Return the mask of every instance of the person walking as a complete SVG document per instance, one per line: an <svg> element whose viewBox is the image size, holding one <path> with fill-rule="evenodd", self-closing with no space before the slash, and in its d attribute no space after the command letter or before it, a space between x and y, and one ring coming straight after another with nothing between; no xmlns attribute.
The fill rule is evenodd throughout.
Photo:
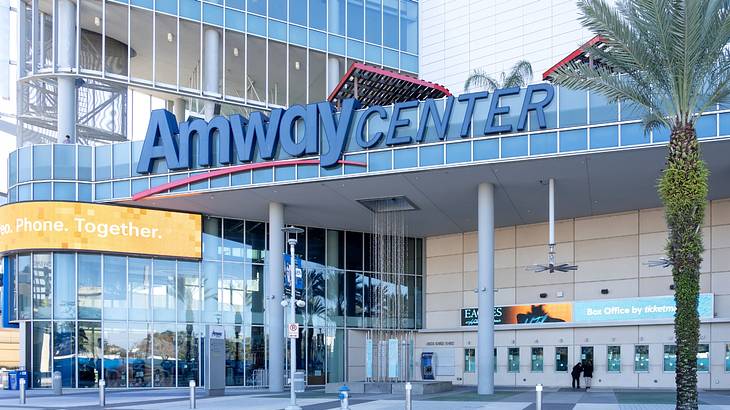
<svg viewBox="0 0 730 410"><path fill-rule="evenodd" d="M591 388L592 383L593 367L592 361L588 360L583 368L583 374L585 382L586 390L586 391Z"/></svg>
<svg viewBox="0 0 730 410"><path fill-rule="evenodd" d="M581 374L584 370L582 362L578 362L572 369L571 373L572 379L572 388L575 389L580 389L580 380Z"/></svg>

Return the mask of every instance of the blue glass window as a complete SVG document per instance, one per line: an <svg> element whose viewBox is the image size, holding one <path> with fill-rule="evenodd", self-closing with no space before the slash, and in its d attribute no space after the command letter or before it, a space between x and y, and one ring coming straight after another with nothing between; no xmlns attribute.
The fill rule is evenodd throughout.
<svg viewBox="0 0 730 410"><path fill-rule="evenodd" d="M17 202L17 188L11 188L9 189L8 202L11 203Z"/></svg>
<svg viewBox="0 0 730 410"><path fill-rule="evenodd" d="M286 23L281 22L274 20L269 20L269 37L273 39L277 39L279 40L286 41L287 37L287 27Z"/></svg>
<svg viewBox="0 0 730 410"><path fill-rule="evenodd" d="M345 55L345 39L337 36L330 35L328 36L329 46L329 52L334 53Z"/></svg>
<svg viewBox="0 0 730 410"><path fill-rule="evenodd" d="M414 73L418 73L418 57L410 54L401 53L401 69L408 72Z"/></svg>
<svg viewBox="0 0 730 410"><path fill-rule="evenodd" d="M552 129L557 128L558 124L557 117L558 108L557 97L557 92L552 101L544 110L546 126L544 129ZM541 130L537 117L536 111L531 111L528 113L529 119L529 130L534 131ZM539 101L545 96L545 92L537 92L533 94L532 101Z"/></svg>
<svg viewBox="0 0 730 410"><path fill-rule="evenodd" d="M670 129L664 126L662 126L652 130L653 143L654 142L668 142L670 138Z"/></svg>
<svg viewBox="0 0 730 410"><path fill-rule="evenodd" d="M650 134L644 130L644 126L638 122L633 124L625 124L621 125L621 145L623 146L641 144L650 143Z"/></svg>
<svg viewBox="0 0 730 410"><path fill-rule="evenodd" d="M149 179L147 178L143 178L139 179L136 179L132 180L132 195L134 195L143 191L147 190L149 187Z"/></svg>
<svg viewBox="0 0 730 410"><path fill-rule="evenodd" d="M112 187L110 182L105 183L101 183L95 185L95 200L107 200L111 198L111 193Z"/></svg>
<svg viewBox="0 0 730 410"><path fill-rule="evenodd" d="M517 136L515 137L508 137L502 138L502 158L514 157L521 156L526 156L528 153L528 136Z"/></svg>
<svg viewBox="0 0 730 410"><path fill-rule="evenodd" d="M328 32L344 35L345 33L345 0L329 0L328 5L329 5L328 14Z"/></svg>
<svg viewBox="0 0 730 410"><path fill-rule="evenodd" d="M467 141L465 142L446 144L446 163L455 163L466 162L470 161L471 157L471 143Z"/></svg>
<svg viewBox="0 0 730 410"><path fill-rule="evenodd" d="M442 164L444 160L443 156L444 154L443 145L434 145L428 146L420 147L420 166L428 166Z"/></svg>
<svg viewBox="0 0 730 410"><path fill-rule="evenodd" d="M397 51L392 50L383 48L383 64L389 67L395 68L399 68L399 55Z"/></svg>
<svg viewBox="0 0 730 410"><path fill-rule="evenodd" d="M131 0L131 4L137 6L143 7L149 9L153 9L153 0Z"/></svg>
<svg viewBox="0 0 730 410"><path fill-rule="evenodd" d="M480 140L474 141L474 152L473 156L475 161L482 160L486 160L495 159L499 158L499 138L491 138L493 139Z"/></svg>
<svg viewBox="0 0 730 410"><path fill-rule="evenodd" d="M54 182L54 190L53 199L56 200L68 201L72 201L76 200L76 184L71 182Z"/></svg>
<svg viewBox="0 0 730 410"><path fill-rule="evenodd" d="M239 31L245 31L245 14L242 12L230 9L226 9L225 12L226 13L225 20L225 24L228 28Z"/></svg>
<svg viewBox="0 0 730 410"><path fill-rule="evenodd" d="M188 174L177 174L175 175L171 175L170 178L170 182L178 181L187 178ZM188 184L184 184L177 187L171 189L170 192L183 192L188 190L189 189L189 185Z"/></svg>
<svg viewBox="0 0 730 410"><path fill-rule="evenodd" d="M150 188L154 188L164 184L168 183L168 176L159 176L155 177L151 177L150 180Z"/></svg>
<svg viewBox="0 0 730 410"><path fill-rule="evenodd" d="M40 180L51 179L51 162L52 164L51 155L51 145L37 145L33 147L33 180Z"/></svg>
<svg viewBox="0 0 730 410"><path fill-rule="evenodd" d="M54 179L75 179L76 162L75 155L77 146L69 144L58 144L53 146L54 156Z"/></svg>
<svg viewBox="0 0 730 410"><path fill-rule="evenodd" d="M559 87L559 94L560 127L567 127L587 124L587 95L586 91L567 89L569 88Z"/></svg>
<svg viewBox="0 0 730 410"><path fill-rule="evenodd" d="M620 116L622 121L634 120L638 120L642 119L646 112L645 108L631 102L625 101L621 102Z"/></svg>
<svg viewBox="0 0 730 410"><path fill-rule="evenodd" d="M335 176L342 175L343 169L342 165L336 165L336 166L325 168L320 167L320 176Z"/></svg>
<svg viewBox="0 0 730 410"><path fill-rule="evenodd" d="M295 166L283 166L275 168L275 181L287 181L295 179L295 174L296 170Z"/></svg>
<svg viewBox="0 0 730 410"><path fill-rule="evenodd" d="M607 127L602 127L592 128L590 131L590 148L593 149L601 148L614 147L618 146L618 126L609 126Z"/></svg>
<svg viewBox="0 0 730 410"><path fill-rule="evenodd" d="M560 152L566 152L570 151L583 150L587 149L587 136L586 129L579 129L575 130L565 131L560 132Z"/></svg>
<svg viewBox="0 0 730 410"><path fill-rule="evenodd" d="M368 160L369 171L375 171L390 170L392 167L392 159L390 149L385 151L373 152L369 154L369 162Z"/></svg>
<svg viewBox="0 0 730 410"><path fill-rule="evenodd" d="M381 47L367 44L365 46L365 60L369 62L380 64L382 59L381 58L381 53L382 49Z"/></svg>
<svg viewBox="0 0 730 410"><path fill-rule="evenodd" d="M52 186L50 182L46 182L42 183L33 183L33 200L52 200Z"/></svg>
<svg viewBox="0 0 730 410"><path fill-rule="evenodd" d="M217 177L210 179L210 187L213 188L217 188L228 187L230 184L230 176L226 175Z"/></svg>
<svg viewBox="0 0 730 410"><path fill-rule="evenodd" d="M180 0L180 16L193 20L198 21L200 20L200 10L201 5L199 0ZM173 3L168 1L164 2Z"/></svg>
<svg viewBox="0 0 730 410"><path fill-rule="evenodd" d="M257 13L265 16L266 14L266 10L267 0L248 0L247 3L247 10L250 12Z"/></svg>
<svg viewBox="0 0 730 410"><path fill-rule="evenodd" d="M111 177L112 154L111 145L102 145L95 148L95 180L98 181L110 179Z"/></svg>
<svg viewBox="0 0 730 410"><path fill-rule="evenodd" d="M418 155L417 148L408 148L406 149L400 149L394 151L394 168L396 169L409 168L418 166Z"/></svg>
<svg viewBox="0 0 730 410"><path fill-rule="evenodd" d="M287 0L268 0L268 9L269 17L274 18L285 21L287 21Z"/></svg>
<svg viewBox="0 0 730 410"><path fill-rule="evenodd" d="M326 34L318 31L313 30L309 30L309 43L310 47L325 51L327 50L327 38Z"/></svg>
<svg viewBox="0 0 730 410"><path fill-rule="evenodd" d="M88 146L78 146L78 179L85 181L91 181L92 177L92 147Z"/></svg>
<svg viewBox="0 0 730 410"><path fill-rule="evenodd" d="M23 182L31 180L32 154L32 146L27 146L29 147L24 147L17 151L18 153L18 182Z"/></svg>
<svg viewBox="0 0 730 410"><path fill-rule="evenodd" d="M28 201L32 199L31 184L23 184L25 185L20 185L18 188L18 201Z"/></svg>
<svg viewBox="0 0 730 410"><path fill-rule="evenodd" d="M597 92L590 92L589 96L590 104L590 123L593 124L609 122L614 122L618 120L618 105L615 103L609 103L605 96Z"/></svg>
<svg viewBox="0 0 730 410"><path fill-rule="evenodd" d="M249 14L247 17L247 22L248 32L252 34L256 34L262 36L266 36L266 19L262 17L254 15Z"/></svg>
<svg viewBox="0 0 730 410"><path fill-rule="evenodd" d="M383 0L383 45L395 49L397 49L399 45L398 29L399 19L399 5L398 0Z"/></svg>
<svg viewBox="0 0 730 410"><path fill-rule="evenodd" d="M92 185L88 183L79 183L78 186L78 201L87 202L91 202L92 200Z"/></svg>
<svg viewBox="0 0 730 410"><path fill-rule="evenodd" d="M364 47L362 42L348 39L347 42L347 56L361 60L363 59L364 51Z"/></svg>
<svg viewBox="0 0 730 410"><path fill-rule="evenodd" d="M130 197L130 181L126 180L121 181L115 181L113 184L113 198L123 198Z"/></svg>
<svg viewBox="0 0 730 410"><path fill-rule="evenodd" d="M8 163L8 185L11 186L16 184L17 180L17 151L15 151L10 153Z"/></svg>
<svg viewBox="0 0 730 410"><path fill-rule="evenodd" d="M344 172L345 170L345 174L356 174L365 172L368 168L366 167L355 165L345 165ZM367 155L363 153L363 154L348 155L345 159L349 161L353 161L367 164Z"/></svg>
<svg viewBox="0 0 730 410"><path fill-rule="evenodd" d="M327 0L309 0L309 27L314 28L321 30L326 30L327 2Z"/></svg>
<svg viewBox="0 0 730 410"><path fill-rule="evenodd" d="M695 126L698 139L699 138L704 138L713 137L717 136L717 128L716 115L712 114L710 115L703 115L696 121Z"/></svg>
<svg viewBox="0 0 730 410"><path fill-rule="evenodd" d="M231 175L231 181L230 185L232 186L236 186L247 185L251 183L251 171L244 171L246 172L242 172Z"/></svg>
<svg viewBox="0 0 730 410"><path fill-rule="evenodd" d="M130 143L120 143L118 144L113 144L113 160L114 164L113 169L113 174L115 179L122 178L126 178L130 176L130 161L131 163Z"/></svg>
<svg viewBox="0 0 730 410"><path fill-rule="evenodd" d="M155 0L155 10L175 15L177 15L177 2L173 1L165 0Z"/></svg>
<svg viewBox="0 0 730 410"><path fill-rule="evenodd" d="M556 153L557 151L557 135L554 131L549 133L537 134L532 134L530 137L530 155L538 155Z"/></svg>
<svg viewBox="0 0 730 410"><path fill-rule="evenodd" d="M401 0L400 13L400 49L409 53L416 54L418 51L418 26L417 3L409 0Z"/></svg>
<svg viewBox="0 0 730 410"><path fill-rule="evenodd" d="M245 10L245 0L226 0L225 2L227 7L230 7L235 8L241 10Z"/></svg>
<svg viewBox="0 0 730 410"><path fill-rule="evenodd" d="M295 44L305 47L307 46L307 29L298 26L290 25L289 28L289 42Z"/></svg>
<svg viewBox="0 0 730 410"><path fill-rule="evenodd" d="M318 177L318 172L319 166L315 165L298 165L297 175L298 179L303 179L314 178Z"/></svg>
<svg viewBox="0 0 730 410"><path fill-rule="evenodd" d="M305 26L307 25L307 2L300 0L294 0L289 2L289 21L292 23L299 24Z"/></svg>
<svg viewBox="0 0 730 410"><path fill-rule="evenodd" d="M722 136L726 136L730 135L730 113L721 113L719 116L719 127L720 135Z"/></svg>
<svg viewBox="0 0 730 410"><path fill-rule="evenodd" d="M347 36L361 40L363 39L364 10L363 0L347 0Z"/></svg>
<svg viewBox="0 0 730 410"><path fill-rule="evenodd" d="M273 170L270 168L265 168L263 169L259 169L253 170L253 184L272 182L273 180Z"/></svg>
<svg viewBox="0 0 730 410"><path fill-rule="evenodd" d="M209 180L207 179L203 179L196 182L189 184L190 188L191 191L195 190L199 190L208 189ZM190 174L191 176L195 175L199 175L205 173L205 171L201 171L199 172L195 172Z"/></svg>
<svg viewBox="0 0 730 410"><path fill-rule="evenodd" d="M366 21L365 34L365 40L372 43L379 44L381 43L381 6L379 0L366 0L366 13L365 17Z"/></svg>

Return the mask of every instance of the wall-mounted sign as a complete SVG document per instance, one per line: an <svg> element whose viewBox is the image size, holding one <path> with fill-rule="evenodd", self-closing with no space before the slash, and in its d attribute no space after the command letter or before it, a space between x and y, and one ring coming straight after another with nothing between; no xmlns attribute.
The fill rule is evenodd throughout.
<svg viewBox="0 0 730 410"><path fill-rule="evenodd" d="M532 84L523 91L517 87L498 89L491 94L483 91L466 94L457 97L449 96L441 103L434 100L400 102L387 109L381 106L371 106L361 112L357 112L360 105L356 99L345 99L337 113L330 102L291 106L287 109L273 109L269 115L255 111L248 118L238 115L216 117L207 122L200 118L177 123L173 114L165 110L153 110L138 163L138 173L151 173L155 161L165 161L167 169L174 170L213 166L217 164L228 165L244 162L275 160L280 151L290 157L319 156L320 165L324 167L334 166L341 157L351 138L362 149L371 148L383 142L388 146L404 145L423 141L427 132L434 132L440 140L446 139L448 127L457 127L459 137L468 137L477 123L483 124L473 131L473 135L484 135L525 130L529 115L534 114L532 122L540 128L547 128L545 109L553 101L554 89L551 84ZM518 114L516 122L499 120L510 113ZM409 126L413 131L407 132Z"/></svg>
<svg viewBox="0 0 730 410"><path fill-rule="evenodd" d="M494 306L494 325L517 324L535 324L561 322L630 321L664 319L673 319L676 309L673 295L635 298L596 300L525 305ZM698 312L701 318L712 318L714 314L714 300L712 294L701 294L698 301ZM461 326L478 326L478 308L463 308L461 312Z"/></svg>
<svg viewBox="0 0 730 410"><path fill-rule="evenodd" d="M139 254L189 258L201 258L201 215L121 206L71 202L43 201L14 203L0 207L0 253L24 250L75 250Z"/></svg>

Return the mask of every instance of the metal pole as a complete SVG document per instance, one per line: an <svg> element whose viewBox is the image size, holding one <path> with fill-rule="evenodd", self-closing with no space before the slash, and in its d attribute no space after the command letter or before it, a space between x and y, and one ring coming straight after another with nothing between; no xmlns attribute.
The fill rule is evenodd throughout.
<svg viewBox="0 0 730 410"><path fill-rule="evenodd" d="M412 391L412 384L408 381L405 385L405 410L411 410L412 408L412 399L411 395Z"/></svg>
<svg viewBox="0 0 730 410"><path fill-rule="evenodd" d="M549 182L549 259L548 263L555 265L555 212L554 214L555 206L555 200L554 179L550 177Z"/></svg>
<svg viewBox="0 0 730 410"><path fill-rule="evenodd" d="M100 407L105 407L106 402L105 387L106 384L104 379L99 380L99 403Z"/></svg>
<svg viewBox="0 0 730 410"><path fill-rule="evenodd" d="M194 380L190 380L189 383L189 390L190 388L189 395L189 401L190 399L189 408L191 409L195 409L196 407L196 399L195 388L196 384Z"/></svg>
<svg viewBox="0 0 730 410"><path fill-rule="evenodd" d="M290 323L295 323L296 321L295 311L296 307L295 282L296 278L295 253L295 247L297 240L293 238L288 240L290 247L290 293L290 316L291 320ZM294 383L296 368L296 342L295 338L290 338L290 405L286 410L300 410L300 408L296 402L296 395Z"/></svg>
<svg viewBox="0 0 730 410"><path fill-rule="evenodd" d="M542 408L542 395L543 385L541 384L537 384L535 389L536 391L536 410L541 410Z"/></svg>
<svg viewBox="0 0 730 410"><path fill-rule="evenodd" d="M26 404L26 383L25 378L20 378L18 382L19 382L19 400L20 404Z"/></svg>

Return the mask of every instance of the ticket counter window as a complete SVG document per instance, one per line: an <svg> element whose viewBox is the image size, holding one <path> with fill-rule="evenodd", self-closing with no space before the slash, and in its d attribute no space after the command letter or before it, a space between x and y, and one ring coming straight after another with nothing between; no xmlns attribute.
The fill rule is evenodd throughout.
<svg viewBox="0 0 730 410"><path fill-rule="evenodd" d="M634 368L635 372L649 372L649 345L635 345L635 359Z"/></svg>
<svg viewBox="0 0 730 410"><path fill-rule="evenodd" d="M544 368L544 364L543 347L532 347L531 350L531 372L542 372Z"/></svg>
<svg viewBox="0 0 730 410"><path fill-rule="evenodd" d="M621 371L621 350L620 346L607 346L607 371L610 372L617 373Z"/></svg>
<svg viewBox="0 0 730 410"><path fill-rule="evenodd" d="M555 372L568 372L568 347L555 347L555 357L556 363Z"/></svg>
<svg viewBox="0 0 730 410"><path fill-rule="evenodd" d="M709 372L710 368L709 345L707 344L698 344L697 363L697 372Z"/></svg>
<svg viewBox="0 0 730 410"><path fill-rule="evenodd" d="M520 362L519 352L519 348L508 348L508 372L519 372Z"/></svg>
<svg viewBox="0 0 730 410"><path fill-rule="evenodd" d="M730 372L730 344L726 344L725 355L725 370L726 372Z"/></svg>
<svg viewBox="0 0 730 410"><path fill-rule="evenodd" d="M464 351L464 372L468 373L472 373L476 372L476 356L475 349L471 348L465 348Z"/></svg>
<svg viewBox="0 0 730 410"><path fill-rule="evenodd" d="M673 372L676 370L677 350L676 345L664 345L663 368L663 372Z"/></svg>

